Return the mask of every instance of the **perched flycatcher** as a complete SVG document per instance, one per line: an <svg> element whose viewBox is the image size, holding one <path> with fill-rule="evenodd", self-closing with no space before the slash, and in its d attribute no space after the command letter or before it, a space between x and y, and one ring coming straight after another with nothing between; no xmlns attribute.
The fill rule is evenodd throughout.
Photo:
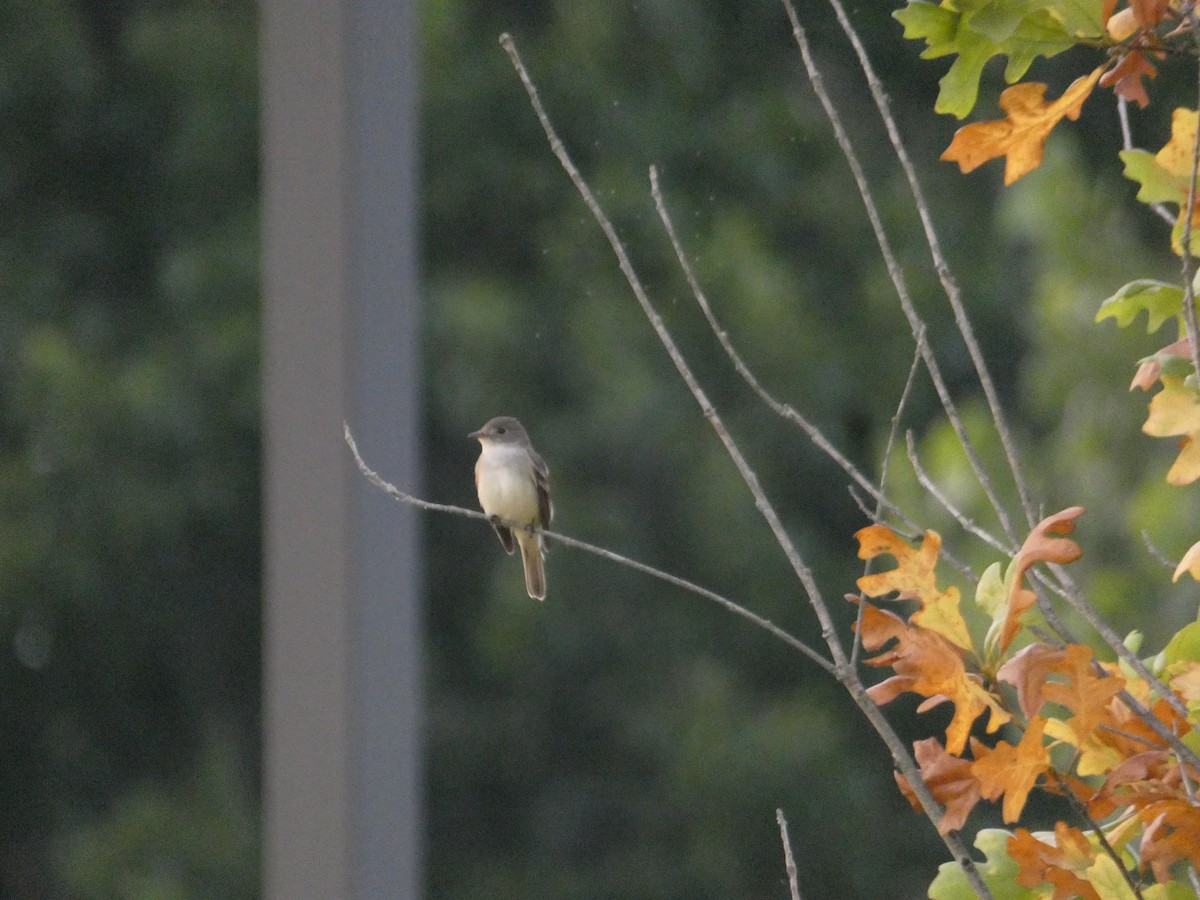
<svg viewBox="0 0 1200 900"><path fill-rule="evenodd" d="M506 552L514 553L514 535L521 551L527 590L530 597L543 600L545 596L545 579L543 561L545 550L543 537L527 528L549 528L553 511L549 493L548 467L533 447L525 430L515 418L503 416L492 419L467 437L479 440L482 449L475 467L475 478L479 502L485 514L489 516Z"/></svg>

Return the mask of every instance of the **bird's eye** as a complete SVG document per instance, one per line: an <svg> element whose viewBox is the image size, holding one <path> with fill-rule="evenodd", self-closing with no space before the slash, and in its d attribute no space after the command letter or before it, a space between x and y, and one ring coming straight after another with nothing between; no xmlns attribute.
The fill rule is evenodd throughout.
<svg viewBox="0 0 1200 900"><path fill-rule="evenodd" d="M498 427L496 430L497 434L504 434L505 432L505 428L503 427Z"/></svg>

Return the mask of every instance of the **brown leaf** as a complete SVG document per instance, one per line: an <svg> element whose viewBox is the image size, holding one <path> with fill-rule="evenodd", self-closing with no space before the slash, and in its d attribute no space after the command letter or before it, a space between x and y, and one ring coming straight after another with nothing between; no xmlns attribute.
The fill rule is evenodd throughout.
<svg viewBox="0 0 1200 900"><path fill-rule="evenodd" d="M1170 868L1177 863L1185 861L1195 868L1200 868L1200 806L1185 796L1181 796L1152 803L1139 810L1139 816L1145 825L1140 846L1142 864L1150 864L1156 878L1161 884L1171 881Z"/></svg>
<svg viewBox="0 0 1200 900"><path fill-rule="evenodd" d="M1143 78L1154 79L1157 74L1156 67L1147 59L1144 50L1134 49L1121 58L1115 66L1101 77L1099 84L1103 87L1113 87L1115 93L1129 101L1137 103L1140 109L1148 106L1150 101Z"/></svg>
<svg viewBox="0 0 1200 900"><path fill-rule="evenodd" d="M1074 561L1082 556L1082 550L1076 543L1060 535L1070 534L1075 529L1075 520L1086 510L1077 506L1066 509L1044 519L1036 525L1013 560L1015 570L1007 606L1007 614L1001 630L998 645L1000 652L1005 651L1020 628L1022 615L1036 602L1036 594L1024 587L1025 575L1030 567L1039 562L1066 564Z"/></svg>
<svg viewBox="0 0 1200 900"><path fill-rule="evenodd" d="M923 779L936 800L943 805L945 811L937 826L940 833L945 834L962 828L970 812L981 798L978 780L971 773L971 761L948 753L935 737L913 743L914 753ZM920 803L907 779L897 771L894 778L916 811L921 809Z"/></svg>
<svg viewBox="0 0 1200 900"><path fill-rule="evenodd" d="M1021 867L1015 879L1021 886L1032 889L1044 882L1050 883L1054 889L1052 900L1069 900L1076 897L1086 900L1100 900L1100 896L1087 878L1087 871L1095 859L1096 851L1084 833L1059 821L1055 827L1055 844L1049 844L1038 839L1025 829L1018 829L1008 843L1009 856Z"/></svg>
<svg viewBox="0 0 1200 900"><path fill-rule="evenodd" d="M1044 99L1046 85L1034 82L1017 84L1005 90L1000 97L1000 106L1008 114L1006 119L971 124L959 129L941 159L958 163L963 174L969 172L986 162L1002 156L1006 156L1005 184L1010 185L1039 166L1042 160L1045 142L1050 132L1064 117L1073 120L1078 119L1082 106L1103 73L1103 66L1073 82L1059 99L1048 103Z"/></svg>
<svg viewBox="0 0 1200 900"><path fill-rule="evenodd" d="M1172 0L1130 0L1130 6L1140 26L1145 29L1153 29L1162 21Z"/></svg>

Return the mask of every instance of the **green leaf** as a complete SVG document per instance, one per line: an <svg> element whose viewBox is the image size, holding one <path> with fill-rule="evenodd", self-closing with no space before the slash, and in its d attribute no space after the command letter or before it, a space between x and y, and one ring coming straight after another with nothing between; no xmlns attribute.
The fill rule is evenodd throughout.
<svg viewBox="0 0 1200 900"><path fill-rule="evenodd" d="M995 562L985 569L976 588L975 601L977 608L993 617L1005 602L1005 591L1000 562Z"/></svg>
<svg viewBox="0 0 1200 900"><path fill-rule="evenodd" d="M1155 332L1167 321L1181 314L1185 293L1179 286L1152 280L1138 280L1125 285L1116 293L1103 302L1095 318L1096 323L1114 317L1121 328L1129 326L1143 309L1148 315L1147 333Z"/></svg>
<svg viewBox="0 0 1200 900"><path fill-rule="evenodd" d="M908 6L892 14L903 24L905 38L926 40L927 48L921 56L928 59L957 54L958 58L940 82L940 91L935 106L937 112L964 118L976 103L983 68L992 57L1003 54L1009 57L1005 72L1005 80L1011 84L1023 77L1037 56L1051 57L1073 46L1079 34L1090 35L1098 34L1100 15L1099 0L1075 0L1063 10L1048 0L945 0L940 6L924 0L909 0Z"/></svg>
<svg viewBox="0 0 1200 900"><path fill-rule="evenodd" d="M1167 665L1182 661L1200 661L1200 622L1192 622L1179 630L1171 639L1163 650L1163 654Z"/></svg>
<svg viewBox="0 0 1200 900"><path fill-rule="evenodd" d="M977 864L977 868L996 900L1035 900L1041 895L1018 885L1015 880L1020 868L1009 854L1007 846L1012 834L1004 829L981 829L975 838L974 846L985 854L985 861ZM961 868L955 861L941 864L938 874L930 886L928 893L930 900L975 900L976 895Z"/></svg>
<svg viewBox="0 0 1200 900"><path fill-rule="evenodd" d="M1181 207L1186 204L1188 185L1186 180L1172 173L1158 164L1153 153L1143 150L1129 150L1118 153L1125 165L1124 176L1141 184L1136 196L1139 201L1148 204L1168 202Z"/></svg>

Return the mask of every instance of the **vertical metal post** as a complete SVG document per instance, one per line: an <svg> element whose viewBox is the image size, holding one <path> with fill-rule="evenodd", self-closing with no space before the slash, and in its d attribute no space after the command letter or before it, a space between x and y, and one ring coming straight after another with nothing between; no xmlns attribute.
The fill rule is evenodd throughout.
<svg viewBox="0 0 1200 900"><path fill-rule="evenodd" d="M420 628L416 516L371 488L358 476L341 438L342 421L348 421L367 460L390 480L417 490L417 303L414 230L416 0L263 0L261 7L264 286L265 642L264 896L270 900L381 900L419 896L419 788Z"/></svg>

